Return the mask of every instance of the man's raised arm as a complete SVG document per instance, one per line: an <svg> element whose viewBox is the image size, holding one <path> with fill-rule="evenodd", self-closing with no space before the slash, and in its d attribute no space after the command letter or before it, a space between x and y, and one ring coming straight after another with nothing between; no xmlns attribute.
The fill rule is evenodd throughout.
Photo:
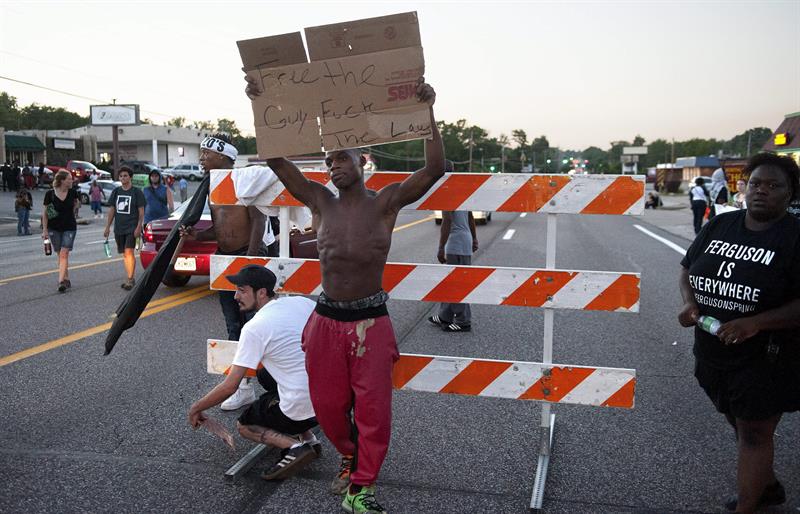
<svg viewBox="0 0 800 514"><path fill-rule="evenodd" d="M332 194L329 190L320 184L306 179L302 172L290 161L282 157L280 158L271 158L267 159L267 164L275 173L283 184L295 198L307 206L313 209L319 194ZM245 74L245 80L247 84L245 92L249 99L253 100L263 92L261 86L253 79Z"/></svg>
<svg viewBox="0 0 800 514"><path fill-rule="evenodd" d="M397 210L420 199L444 174L445 160L443 143L433 113L432 107L436 97L435 91L429 84L424 83L424 79L420 78L417 90L418 101L428 103L431 107L430 111L431 117L431 138L425 140L425 166L414 173L396 187L392 194L391 207Z"/></svg>

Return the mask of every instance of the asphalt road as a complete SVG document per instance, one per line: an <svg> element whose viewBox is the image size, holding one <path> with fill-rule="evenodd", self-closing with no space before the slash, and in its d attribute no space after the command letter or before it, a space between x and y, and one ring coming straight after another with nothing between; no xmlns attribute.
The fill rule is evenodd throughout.
<svg viewBox="0 0 800 514"><path fill-rule="evenodd" d="M206 373L205 339L226 335L216 295L201 295L208 281L194 277L185 288L158 290L165 309L140 320L121 340L111 355L103 358L104 331L99 329L124 296L122 262L103 257L99 223L79 227L71 275L73 290L61 296L55 292L54 260L42 256L40 238L0 237L0 358L53 341L53 348L0 367L0 512L127 512L338 513L340 500L325 492L339 460L326 440L323 456L297 477L281 483L265 483L258 475L277 458L273 452L236 484L223 481L223 472L252 446L240 440L232 452L204 431L192 431L185 420L188 406L220 380ZM735 450L732 432L695 383L692 373L691 331L680 328L675 320L680 304L676 280L680 254L633 227L637 223L685 248L690 242L650 224L647 217L559 216L557 268L642 272L641 313L635 314L558 311L555 316L555 363L635 368L639 377L634 410L558 405L554 449L545 496L545 512L721 512L724 499L735 490ZM380 478L379 498L392 513L527 512L539 445L539 404L532 402L396 391L391 448ZM390 307L401 352L537 361L541 359L542 312L537 309L473 306L473 332L446 334L424 322L436 305L392 300ZM495 214L491 223L478 229L481 248L473 261L480 265L544 267L545 217ZM777 433L776 469L790 496L787 505L771 512L797 512L800 501L800 426L798 414L784 416ZM390 258L394 262L434 262L439 229L430 220L396 232ZM210 414L232 428L237 414L211 409ZM398 227L423 218L427 213L403 213ZM66 336L91 334L60 346ZM509 229L515 230L513 238L502 239ZM197 290L182 298L171 295Z"/></svg>

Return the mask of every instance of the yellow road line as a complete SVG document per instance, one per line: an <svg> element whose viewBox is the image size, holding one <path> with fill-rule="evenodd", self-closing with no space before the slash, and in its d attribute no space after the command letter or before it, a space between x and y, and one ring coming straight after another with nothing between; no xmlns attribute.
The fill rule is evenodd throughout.
<svg viewBox="0 0 800 514"><path fill-rule="evenodd" d="M5 283L23 279L36 277L56 273L59 271L55 269L52 270L23 275L0 279L0 285ZM81 269L109 263L123 261L122 257L117 258L103 260L69 267L69 270Z"/></svg>
<svg viewBox="0 0 800 514"><path fill-rule="evenodd" d="M433 220L435 216L434 215L430 215L424 218L404 225L397 227L392 232L396 232L428 221Z"/></svg>
<svg viewBox="0 0 800 514"><path fill-rule="evenodd" d="M4 357L0 358L0 367L7 365L52 349L60 347L103 332L111 328L113 323L109 322L85 330L68 335ZM200 291L190 290L170 297L163 298L149 304L147 309L143 312L140 318L144 318L158 313L199 299L210 295L216 292L206 289L203 285L204 290ZM194 294L187 294L191 291L195 291ZM157 302L161 302L159 305L153 305Z"/></svg>

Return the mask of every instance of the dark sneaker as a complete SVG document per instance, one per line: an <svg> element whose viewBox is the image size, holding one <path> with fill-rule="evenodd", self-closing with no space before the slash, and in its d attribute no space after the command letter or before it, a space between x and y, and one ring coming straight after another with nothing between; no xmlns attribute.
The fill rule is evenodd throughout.
<svg viewBox="0 0 800 514"><path fill-rule="evenodd" d="M785 490L781 483L777 480L772 484L768 485L762 494L757 505L757 509L761 509L765 507L783 504L786 500ZM730 511L736 511L738 504L738 498L733 495L725 504L726 509Z"/></svg>
<svg viewBox="0 0 800 514"><path fill-rule="evenodd" d="M331 482L329 489L332 494L341 495L345 493L350 484L350 478L353 456L341 456L340 469L336 477Z"/></svg>
<svg viewBox="0 0 800 514"><path fill-rule="evenodd" d="M309 463L318 457L310 444L306 443L302 445L291 449L283 453L280 460L262 475L262 478L266 480L280 480L292 476L303 469Z"/></svg>
<svg viewBox="0 0 800 514"><path fill-rule="evenodd" d="M375 498L375 485L368 487L362 486L359 492L353 494L348 490L342 503L343 510L349 513L356 514L387 514L387 511L379 504Z"/></svg>
<svg viewBox="0 0 800 514"><path fill-rule="evenodd" d="M128 279L122 284L121 285L122 288L126 290L130 290L134 287L135 283L135 279Z"/></svg>
<svg viewBox="0 0 800 514"><path fill-rule="evenodd" d="M63 293L66 291L67 287L66 281L61 281L58 286L58 292Z"/></svg>
<svg viewBox="0 0 800 514"><path fill-rule="evenodd" d="M442 330L446 332L467 332L471 331L471 325L467 325L459 324L454 322L452 323L442 325Z"/></svg>
<svg viewBox="0 0 800 514"><path fill-rule="evenodd" d="M67 279L67 280L63 281L65 282L66 286L68 289L71 288L71 281Z"/></svg>
<svg viewBox="0 0 800 514"><path fill-rule="evenodd" d="M437 315L433 315L429 317L428 316L427 321L432 324L440 327L446 324L450 323L443 320Z"/></svg>

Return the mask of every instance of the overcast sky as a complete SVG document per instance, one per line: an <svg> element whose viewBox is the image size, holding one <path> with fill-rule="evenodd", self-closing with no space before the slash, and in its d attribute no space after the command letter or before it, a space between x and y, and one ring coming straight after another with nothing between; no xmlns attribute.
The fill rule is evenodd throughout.
<svg viewBox="0 0 800 514"><path fill-rule="evenodd" d="M0 79L0 90L17 97L22 106L33 102L64 107L88 116L90 103L140 103L143 115L159 123L180 115L192 120L234 119L244 132L253 133L253 121L249 101L245 96L236 40L299 31L305 27L414 10L418 12L426 62L426 78L437 89L436 118L451 122L461 118L488 129L493 137L520 127L532 138L542 134L561 148L581 149L591 145L607 148L610 141L641 135L647 139L729 138L757 125L775 129L786 113L800 111L800 0L739 2L447 2L289 2L116 2L0 1L0 76L92 98L82 99Z"/></svg>

